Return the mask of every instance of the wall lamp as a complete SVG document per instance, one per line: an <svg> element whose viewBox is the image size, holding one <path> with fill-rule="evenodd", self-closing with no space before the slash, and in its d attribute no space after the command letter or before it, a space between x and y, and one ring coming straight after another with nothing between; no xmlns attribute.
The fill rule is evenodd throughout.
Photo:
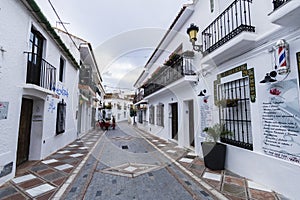
<svg viewBox="0 0 300 200"><path fill-rule="evenodd" d="M277 76L277 72L275 71L271 71L271 72L266 74L266 75L262 81L259 82L262 83L266 83L274 82L278 81L274 78Z"/></svg>
<svg viewBox="0 0 300 200"><path fill-rule="evenodd" d="M187 34L189 35L190 41L191 42L193 46L193 50L199 52L203 53L202 52L202 47L204 46L200 45L195 44L195 43L197 40L197 34L199 30L199 28L195 25L192 23L188 29L187 27Z"/></svg>
<svg viewBox="0 0 300 200"><path fill-rule="evenodd" d="M199 96L207 96L205 95L206 93L206 89L205 89L201 91L200 92L198 95Z"/></svg>

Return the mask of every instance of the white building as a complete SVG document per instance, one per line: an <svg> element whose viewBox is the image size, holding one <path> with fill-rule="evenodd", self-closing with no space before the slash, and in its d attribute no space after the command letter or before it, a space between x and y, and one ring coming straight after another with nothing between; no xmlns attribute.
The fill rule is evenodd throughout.
<svg viewBox="0 0 300 200"><path fill-rule="evenodd" d="M0 18L6 20L1 20L0 25L0 84L2 88L0 91L0 185L7 181L15 176L16 167L28 160L40 160L44 158L73 141L77 138L77 126L76 113L78 109L78 89L79 61L80 55L79 51L72 51L72 54L56 33L33 0L2 0L0 4L1 9Z"/></svg>
<svg viewBox="0 0 300 200"><path fill-rule="evenodd" d="M130 105L132 105L132 95L125 95L121 93L106 93L105 97L104 98L104 102L105 118L111 119L113 115L115 118L116 122L127 121L130 116Z"/></svg>
<svg viewBox="0 0 300 200"><path fill-rule="evenodd" d="M201 142L205 139L204 128L218 122L225 123L227 128L234 133L231 137L221 138L223 143L227 144L226 169L262 184L266 185L292 199L300 199L298 188L300 177L300 117L299 96L300 59L299 17L300 13L300 1L296 0L283 1L217 0L197 1L182 9L148 62L143 72L135 84L144 94L143 101L147 101L148 110L146 115L149 123L143 123L143 128L161 137L175 141L181 146L194 149L197 154L202 157ZM192 47L186 32L192 22L199 27L199 31L197 44L203 44L199 47L202 52L191 53ZM224 100L238 100L236 105L218 106ZM190 62L194 68L196 75L184 73L190 68ZM175 63L165 61L175 58L172 53L179 55ZM171 63L171 67L163 67Z"/></svg>
<svg viewBox="0 0 300 200"><path fill-rule="evenodd" d="M79 51L80 53L81 68L79 72L79 82L78 86L79 90L79 101L77 117L78 121L78 136L86 133L94 128L96 123L99 119L99 114L100 110L104 97L105 92L102 83L102 79L95 56L91 44L83 39L66 32L60 29L56 28L55 29L62 39L66 44L68 48L74 51Z"/></svg>

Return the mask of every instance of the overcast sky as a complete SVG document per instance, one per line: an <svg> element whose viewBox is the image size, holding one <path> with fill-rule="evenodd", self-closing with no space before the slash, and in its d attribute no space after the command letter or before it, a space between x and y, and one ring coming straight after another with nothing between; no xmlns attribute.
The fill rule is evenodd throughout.
<svg viewBox="0 0 300 200"><path fill-rule="evenodd" d="M65 25L67 29L70 33L86 40L92 44L102 76L104 85L107 85L107 89L122 88L131 88L145 64L163 36L179 12L182 7L188 0L88 0L50 0L63 22L70 23ZM53 26L62 27L56 24L58 20L48 1L49 0L36 0L42 11Z"/></svg>

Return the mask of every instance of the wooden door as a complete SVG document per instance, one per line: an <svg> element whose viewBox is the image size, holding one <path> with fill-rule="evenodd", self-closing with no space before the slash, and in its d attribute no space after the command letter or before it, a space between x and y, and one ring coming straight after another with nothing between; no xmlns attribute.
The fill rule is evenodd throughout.
<svg viewBox="0 0 300 200"><path fill-rule="evenodd" d="M188 102L188 106L189 114L188 112L189 116L188 118L189 128L189 140L190 146L194 147L195 146L194 139L194 107L193 102L192 100Z"/></svg>
<svg viewBox="0 0 300 200"><path fill-rule="evenodd" d="M21 113L19 125L19 130L17 156L17 166L27 161L28 159L29 154L30 136L31 130L32 114L33 100L23 98L22 100Z"/></svg>
<svg viewBox="0 0 300 200"><path fill-rule="evenodd" d="M41 72L41 68L43 49L43 40L44 40L41 34L37 31L33 29L31 31L29 45L30 43L30 51L28 56L27 69L27 78L26 82L29 83L30 83L41 86L40 85Z"/></svg>
<svg viewBox="0 0 300 200"><path fill-rule="evenodd" d="M171 121L172 125L171 125L172 127L172 139L178 140L178 105L177 103L173 103L172 105L171 103L172 117L171 119L172 123Z"/></svg>

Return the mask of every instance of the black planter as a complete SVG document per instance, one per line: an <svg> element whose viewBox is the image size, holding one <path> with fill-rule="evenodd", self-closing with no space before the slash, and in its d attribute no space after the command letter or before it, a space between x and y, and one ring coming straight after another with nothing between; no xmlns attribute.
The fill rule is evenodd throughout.
<svg viewBox="0 0 300 200"><path fill-rule="evenodd" d="M225 165L226 149L226 145L219 143L205 142L201 142L204 159L204 162L206 167L212 170L223 170Z"/></svg>

